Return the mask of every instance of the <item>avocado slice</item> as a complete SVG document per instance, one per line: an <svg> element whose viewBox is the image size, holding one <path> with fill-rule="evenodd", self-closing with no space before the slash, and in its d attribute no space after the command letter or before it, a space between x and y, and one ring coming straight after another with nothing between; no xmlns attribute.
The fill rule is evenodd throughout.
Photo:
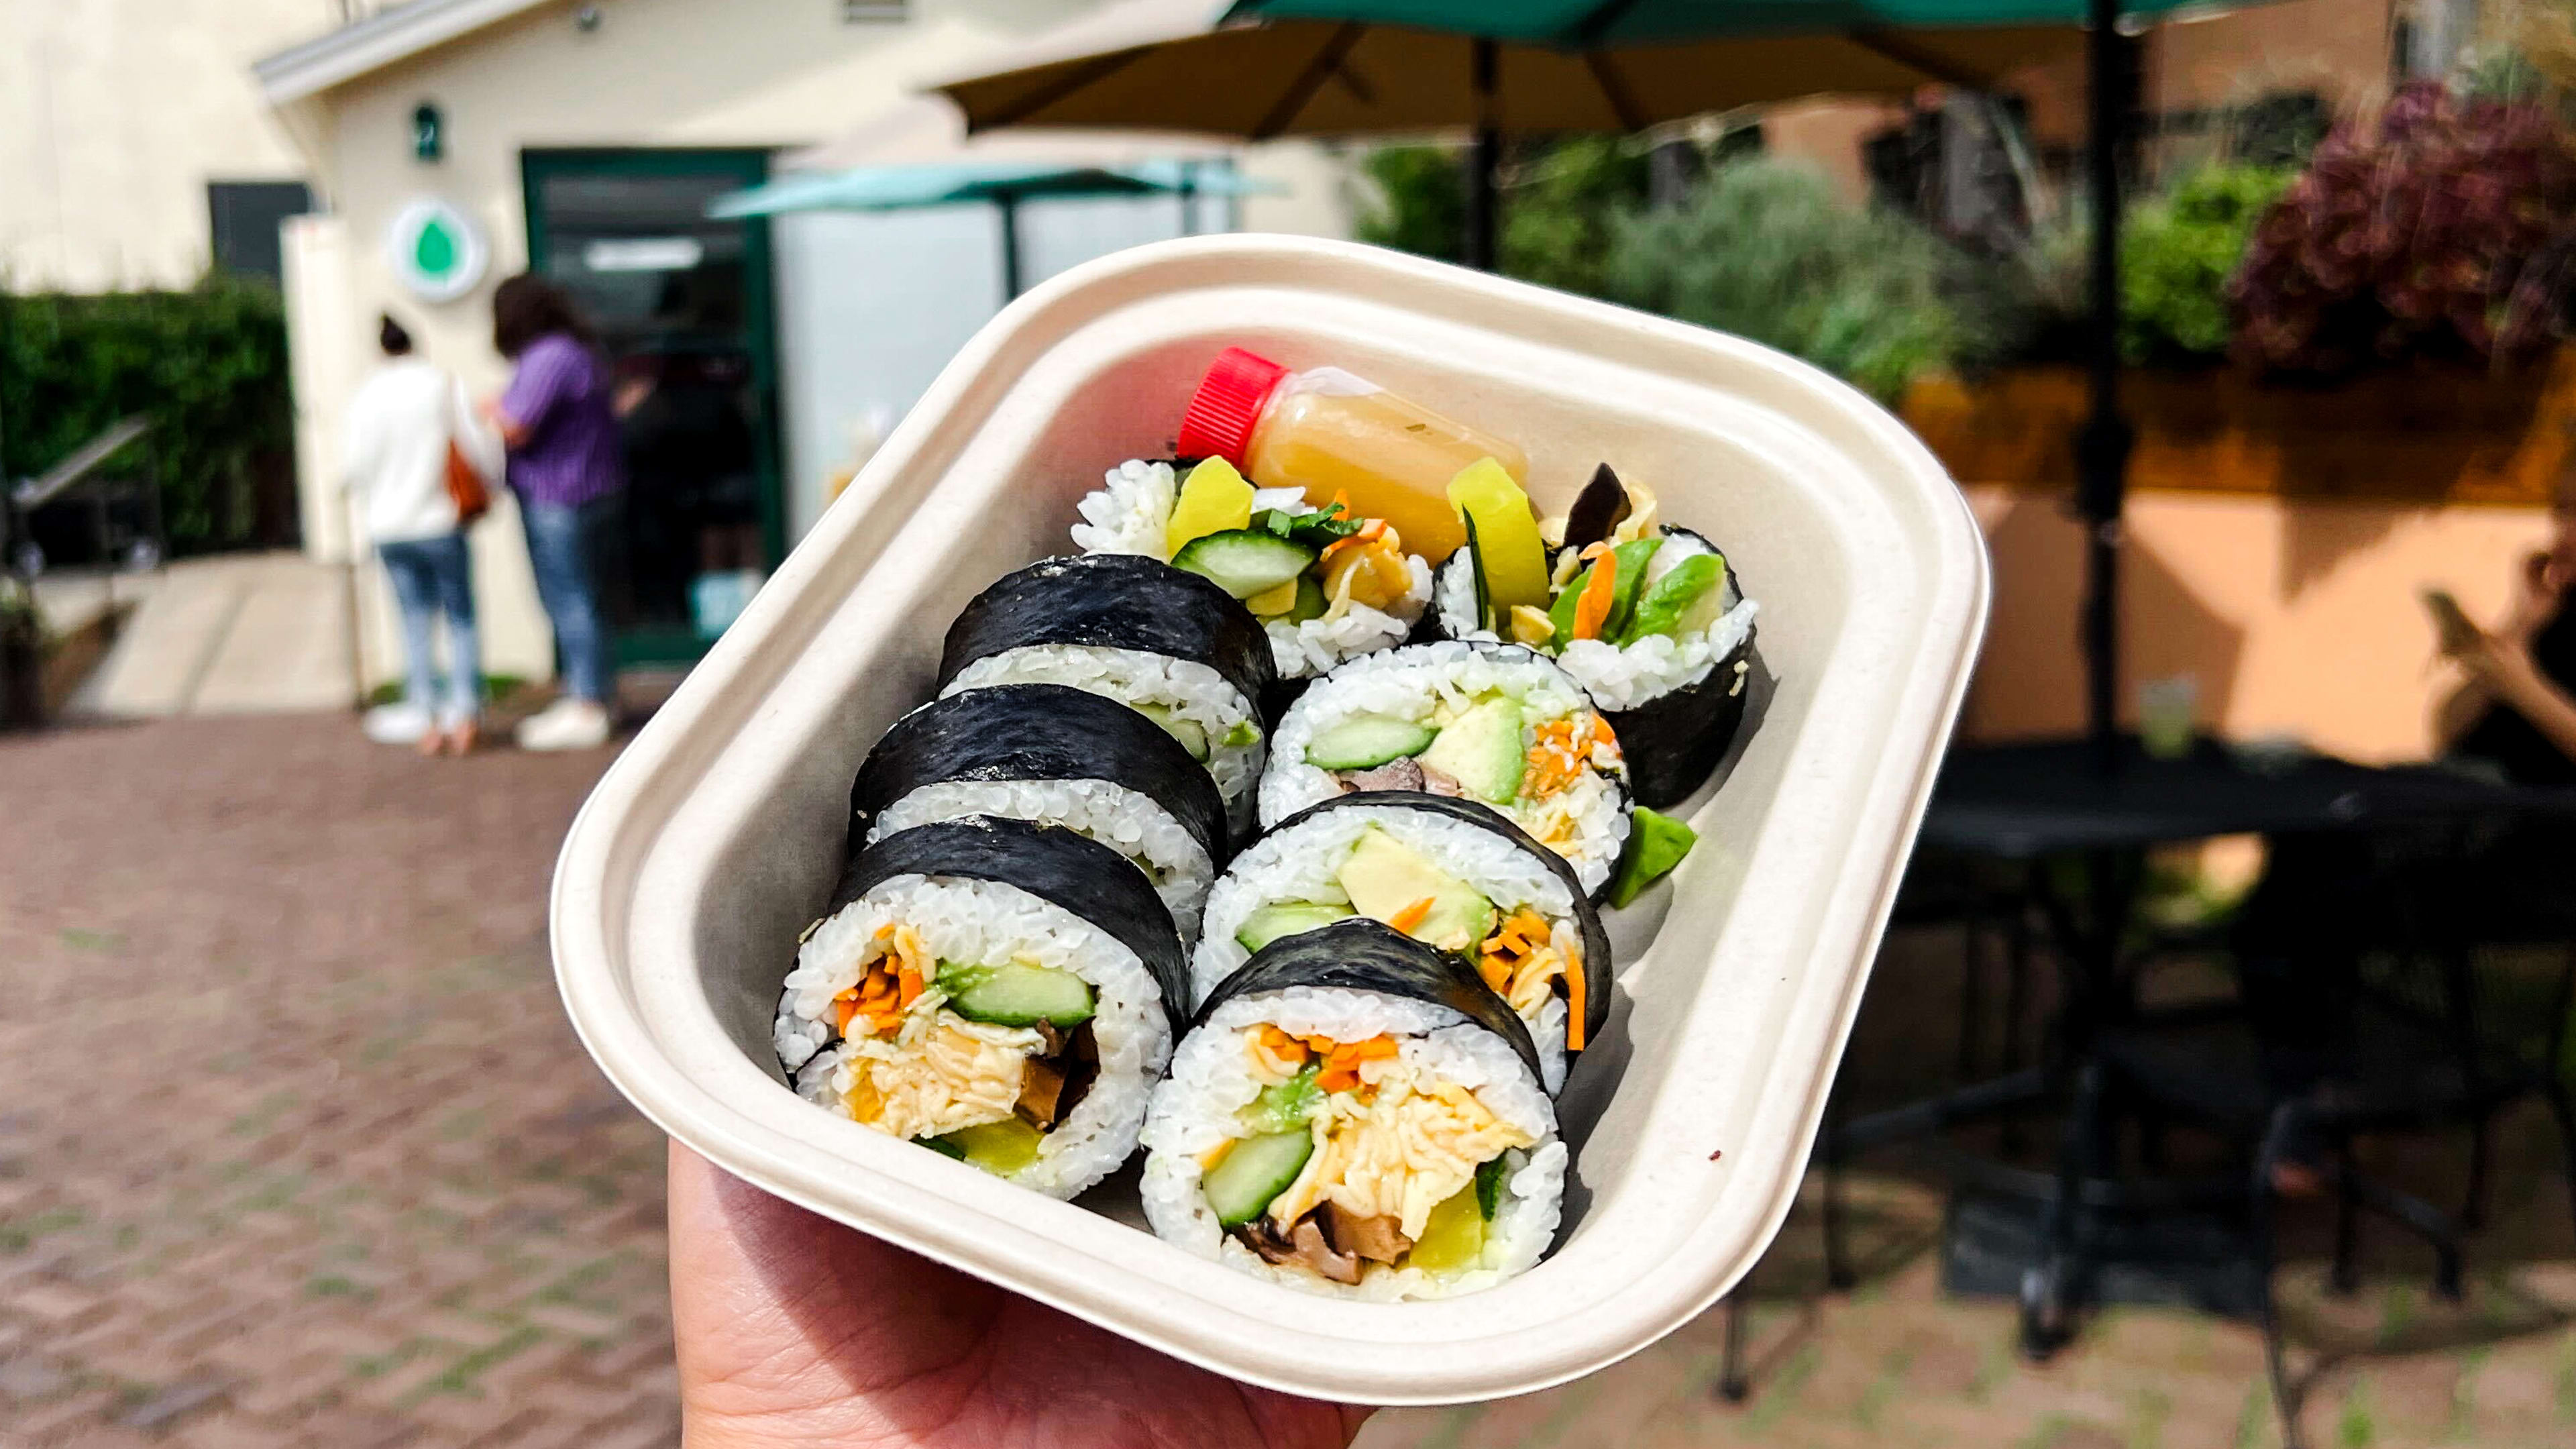
<svg viewBox="0 0 2576 1449"><path fill-rule="evenodd" d="M1276 940L1320 927L1355 914L1350 907L1336 904L1290 901L1261 906L1249 912L1235 934L1235 939L1248 951L1256 952Z"/></svg>
<svg viewBox="0 0 2576 1449"><path fill-rule="evenodd" d="M1608 892L1609 903L1616 908L1625 908L1649 886L1676 867L1697 842L1696 832L1688 825L1641 806L1632 811L1631 830Z"/></svg>
<svg viewBox="0 0 2576 1449"><path fill-rule="evenodd" d="M1418 758L1421 764L1453 778L1470 794L1491 804L1506 804L1518 796L1526 765L1522 709L1516 700L1498 696L1476 704L1443 729Z"/></svg>
<svg viewBox="0 0 2576 1449"><path fill-rule="evenodd" d="M1611 606L1596 638L1619 641L1635 609L1648 565L1663 540L1649 537L1616 546L1611 550L1615 571L1611 586ZM1553 641L1559 648L1575 639L1575 613L1578 602L1600 566L1597 559L1583 568L1551 605L1549 617L1556 630Z"/></svg>
<svg viewBox="0 0 2576 1449"><path fill-rule="evenodd" d="M1383 921L1426 897L1433 903L1427 915L1407 933L1414 938L1446 951L1465 952L1491 932L1497 915L1491 901L1465 883L1440 870L1425 857L1374 826L1360 836L1337 874L1358 913Z"/></svg>
<svg viewBox="0 0 2576 1449"><path fill-rule="evenodd" d="M1640 599L1618 637L1622 646L1658 634L1677 638L1707 627L1722 611L1724 562L1713 554L1697 554L1678 562Z"/></svg>

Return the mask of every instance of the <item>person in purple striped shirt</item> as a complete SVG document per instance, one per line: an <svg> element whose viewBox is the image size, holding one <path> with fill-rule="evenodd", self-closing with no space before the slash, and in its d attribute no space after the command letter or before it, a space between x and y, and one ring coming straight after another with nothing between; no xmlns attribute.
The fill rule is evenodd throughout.
<svg viewBox="0 0 2576 1449"><path fill-rule="evenodd" d="M562 667L563 694L553 705L519 725L517 741L528 750L588 749L604 744L611 732L614 677L612 644L598 589L607 550L613 545L626 483L609 379L591 332L568 294L549 281L525 272L502 281L493 297L495 347L516 366L512 379L489 412L507 447L506 482L517 496L540 599L553 628Z"/></svg>

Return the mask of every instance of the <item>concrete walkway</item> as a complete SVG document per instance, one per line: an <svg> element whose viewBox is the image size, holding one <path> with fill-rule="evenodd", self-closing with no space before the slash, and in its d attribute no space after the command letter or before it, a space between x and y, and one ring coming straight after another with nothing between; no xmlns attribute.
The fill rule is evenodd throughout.
<svg viewBox="0 0 2576 1449"><path fill-rule="evenodd" d="M69 702L68 716L99 718L150 718L180 715L297 712L348 708L356 700L346 571L288 551L190 559L171 564L125 623L107 657Z"/></svg>

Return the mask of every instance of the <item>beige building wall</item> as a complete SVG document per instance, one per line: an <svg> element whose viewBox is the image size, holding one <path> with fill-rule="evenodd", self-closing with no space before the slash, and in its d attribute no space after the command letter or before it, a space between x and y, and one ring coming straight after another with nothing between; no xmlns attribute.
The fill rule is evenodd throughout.
<svg viewBox="0 0 2576 1449"><path fill-rule="evenodd" d="M283 119L315 155L317 185L345 234L345 272L338 307L308 296L294 323L298 349L317 328L372 335L374 316L388 307L412 326L422 353L459 373L477 396L500 388L507 371L489 344L491 286L527 264L520 153L531 147L801 147L837 137L931 80L970 67L977 56L1053 26L1090 7L1088 0L915 0L904 22L845 23L837 0L603 0L595 29L575 24L576 5L567 0L534 10L283 108ZM397 211L419 196L439 196L470 215L492 243L486 282L464 298L437 306L413 300L391 277L383 237ZM516 586L528 565L499 513L478 531L478 578L497 573L510 585L481 597L484 644L492 668L541 675L552 645L532 592ZM1262 229L1347 233L1347 204L1337 166L1310 145L1259 148L1244 159L1246 171L1286 182L1287 196L1246 199L1245 224ZM368 354L359 346L345 372L306 378L300 413L307 431L328 433ZM423 164L411 152L412 114L423 101L438 105L445 119L445 158ZM346 534L308 534L308 548L323 558L347 557ZM371 650L365 665L372 679L391 678L392 653Z"/></svg>
<svg viewBox="0 0 2576 1449"><path fill-rule="evenodd" d="M0 0L0 286L89 291L190 284L210 259L208 180L301 180L311 169L265 104L249 70L252 60L338 23L340 0Z"/></svg>
<svg viewBox="0 0 2576 1449"><path fill-rule="evenodd" d="M2421 758L2430 753L2432 708L2457 680L2437 659L2433 627L2415 594L2427 584L2449 588L2482 623L2502 616L2519 561L2544 541L2550 525L2544 510L2331 502L2149 491L2130 495L2121 592L2124 623L2122 712L2133 719L2138 681L2187 674L2197 681L2202 725L2236 739L2289 734L2327 751L2370 762ZM1989 632L1962 726L1970 738L1995 739L2076 731L2082 724L2082 674L2076 642L2083 555L2080 533L2059 495L1973 486L1968 493L1994 552L1995 591Z"/></svg>

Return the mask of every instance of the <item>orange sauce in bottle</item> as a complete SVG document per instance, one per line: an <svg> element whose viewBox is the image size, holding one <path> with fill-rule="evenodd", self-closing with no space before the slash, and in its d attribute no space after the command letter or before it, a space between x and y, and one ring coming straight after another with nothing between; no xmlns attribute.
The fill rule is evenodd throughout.
<svg viewBox="0 0 2576 1449"><path fill-rule="evenodd" d="M1320 368L1294 373L1242 350L1229 348L1209 371L1184 420L1180 447L1184 456L1224 455L1260 487L1299 487L1318 506L1340 492L1359 515L1384 519L1401 536L1404 548L1436 564L1465 542L1464 527L1445 496L1448 481L1481 458L1492 457L1519 483L1526 484L1527 455L1513 443L1410 401L1339 369Z"/></svg>

